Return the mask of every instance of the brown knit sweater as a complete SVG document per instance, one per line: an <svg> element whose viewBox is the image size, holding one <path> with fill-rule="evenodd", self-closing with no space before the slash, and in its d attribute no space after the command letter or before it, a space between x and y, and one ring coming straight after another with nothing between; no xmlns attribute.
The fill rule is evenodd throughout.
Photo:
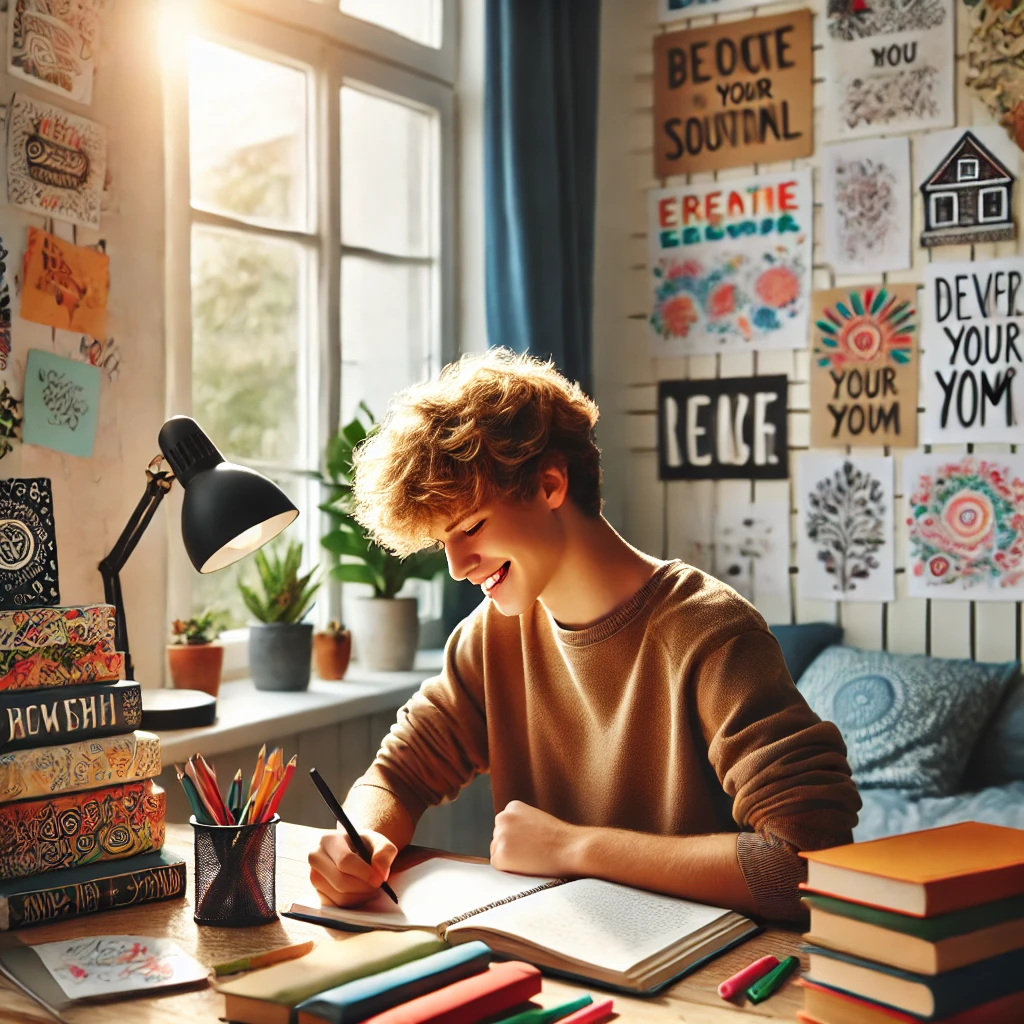
<svg viewBox="0 0 1024 1024"><path fill-rule="evenodd" d="M665 562L631 599L599 623L579 631L561 628L539 601L520 617L505 617L486 600L449 637L442 674L427 681L402 709L370 768L354 785L378 787L380 802L398 798L416 822L427 807L452 799L477 773L490 771L496 811L516 798L572 824L620 828L662 835L692 835L739 830L738 861L759 909L767 918L802 920L796 883L805 876L804 863L794 852L850 843L860 804L839 731L812 713L790 678L778 644L755 609L728 587L684 562Z"/></svg>

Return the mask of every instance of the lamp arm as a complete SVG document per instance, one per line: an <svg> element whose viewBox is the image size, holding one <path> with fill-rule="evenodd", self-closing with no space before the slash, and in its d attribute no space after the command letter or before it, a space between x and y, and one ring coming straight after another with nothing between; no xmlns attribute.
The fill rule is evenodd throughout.
<svg viewBox="0 0 1024 1024"><path fill-rule="evenodd" d="M134 668L130 654L119 573L133 552L156 512L160 502L173 485L174 475L168 471L161 471L157 468L163 461L162 456L156 456L146 469L147 481L145 492L111 551L98 565L104 584L105 601L115 607L116 648L124 654L126 677L130 679L134 678Z"/></svg>

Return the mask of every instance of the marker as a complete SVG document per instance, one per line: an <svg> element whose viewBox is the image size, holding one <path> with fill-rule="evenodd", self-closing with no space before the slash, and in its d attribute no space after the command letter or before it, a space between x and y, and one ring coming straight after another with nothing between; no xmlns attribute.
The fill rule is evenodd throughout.
<svg viewBox="0 0 1024 1024"><path fill-rule="evenodd" d="M551 1008L532 1008L504 1019L500 1024L549 1024L566 1019L569 1015L592 1004L592 998L589 994Z"/></svg>
<svg viewBox="0 0 1024 1024"><path fill-rule="evenodd" d="M718 987L718 995L725 1000L730 1000L745 990L758 980L779 966L780 962L777 957L770 955L761 958L744 968L739 972L721 983Z"/></svg>
<svg viewBox="0 0 1024 1024"><path fill-rule="evenodd" d="M607 999L598 1003L594 1003L560 1019L559 1024L597 1024L607 1019L613 1013L613 999Z"/></svg>
<svg viewBox="0 0 1024 1024"><path fill-rule="evenodd" d="M768 998L778 990L792 971L799 965L799 959L795 956L789 956L770 972L757 981L746 990L747 997L756 1004Z"/></svg>

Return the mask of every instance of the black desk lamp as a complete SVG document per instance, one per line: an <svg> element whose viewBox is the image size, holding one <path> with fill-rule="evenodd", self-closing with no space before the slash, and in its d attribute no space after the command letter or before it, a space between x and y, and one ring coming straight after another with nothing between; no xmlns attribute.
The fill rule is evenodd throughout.
<svg viewBox="0 0 1024 1024"><path fill-rule="evenodd" d="M177 478L185 490L182 512L182 537L191 562L201 574L225 568L269 542L300 514L285 493L267 478L250 469L227 462L195 421L186 416L176 416L165 422L157 437L162 454L154 458L147 469L147 486L143 496L110 553L99 564L107 602L116 608L116 649L123 652L127 679L134 679L134 670L130 654L119 574L152 519L162 499ZM165 459L171 470L159 469Z"/></svg>

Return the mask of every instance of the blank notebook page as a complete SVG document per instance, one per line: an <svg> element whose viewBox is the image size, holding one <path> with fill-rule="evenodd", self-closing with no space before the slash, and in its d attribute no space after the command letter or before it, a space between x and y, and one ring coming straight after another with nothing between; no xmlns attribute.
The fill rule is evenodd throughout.
<svg viewBox="0 0 1024 1024"><path fill-rule="evenodd" d="M582 879L543 891L475 916L464 922L467 928L487 928L513 935L563 956L586 962L608 970L624 973L636 964L717 920L730 912L722 908L710 907L594 879Z"/></svg>

